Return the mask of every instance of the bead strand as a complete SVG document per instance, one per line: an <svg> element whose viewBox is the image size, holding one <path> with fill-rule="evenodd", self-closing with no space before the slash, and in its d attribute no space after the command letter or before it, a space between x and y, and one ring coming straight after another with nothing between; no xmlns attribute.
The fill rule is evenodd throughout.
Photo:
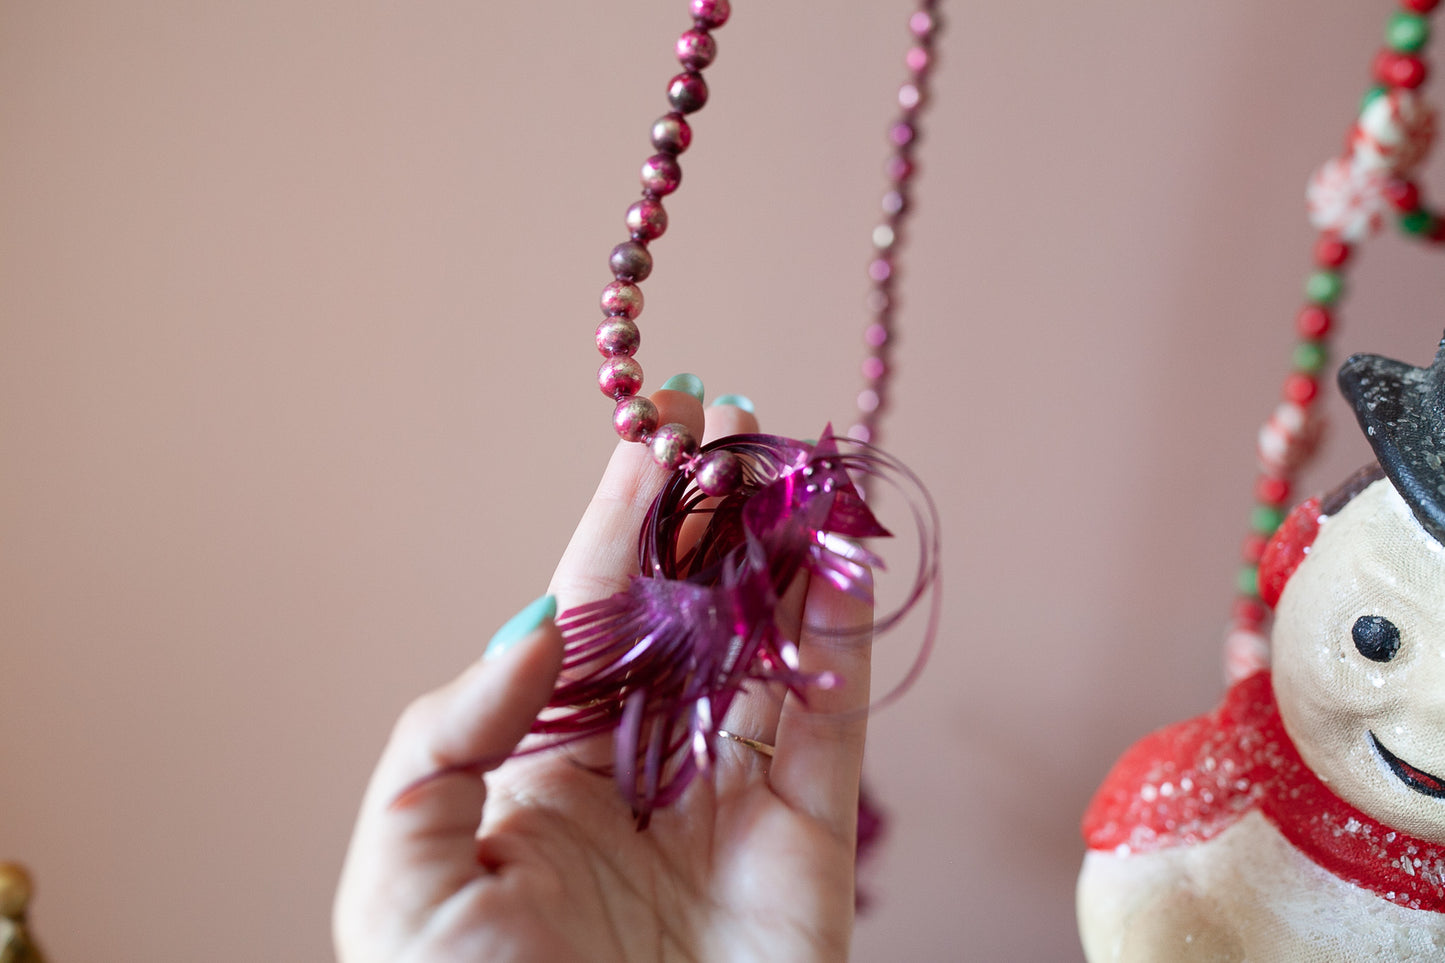
<svg viewBox="0 0 1445 963"><path fill-rule="evenodd" d="M654 265L649 245L665 233L669 219L661 199L677 190L683 177L679 157L691 145L692 131L687 117L705 107L709 90L701 72L713 62L718 51L712 31L724 25L731 13L729 0L690 0L689 7L693 25L679 36L674 49L683 71L668 81L667 98L671 109L653 123L650 136L654 152L640 168L641 198L627 209L624 220L629 237L611 251L608 264L614 279L603 289L600 304L604 317L595 332L596 346L604 358L597 377L600 390L615 402L612 427L621 439L647 445L655 462L666 469L688 471L707 494L722 495L736 489L742 477L735 456L723 451L698 456L698 441L683 424L659 424L658 407L640 393L644 374L635 356L641 341L636 321L645 304L639 284L649 276Z"/></svg>
<svg viewBox="0 0 1445 963"><path fill-rule="evenodd" d="M1225 651L1226 677L1232 682L1268 665L1268 646L1264 626L1269 614L1258 592L1258 566L1266 544L1284 519L1297 476L1313 454L1322 428L1316 406L1321 394L1319 375L1329 361L1331 336L1337 326L1337 306L1346 291L1344 269L1357 246L1379 230L1392 210L1402 232L1430 241L1445 241L1445 221L1424 206L1418 186L1409 176L1428 153L1434 133L1435 113L1418 95L1429 73L1421 54L1431 34L1428 17L1440 0L1403 0L1386 24L1384 47L1377 54L1371 67L1376 83L1365 96L1342 155L1326 162L1310 179L1306 199L1312 226L1320 232L1313 247L1313 266L1304 283L1305 302L1295 318L1297 341L1279 402L1259 432L1257 450L1259 468L1250 528L1242 547L1242 563Z"/></svg>
<svg viewBox="0 0 1445 963"><path fill-rule="evenodd" d="M876 445L879 438L879 421L887 406L895 333L896 287L898 256L903 239L903 229L911 207L911 190L916 171L915 149L920 137L919 117L928 100L929 84L935 59L934 44L940 25L937 12L938 0L920 0L919 6L909 19L909 29L915 41L904 56L909 75L898 91L899 114L887 132L892 151L885 165L888 186L882 200L883 220L873 229L872 238L875 254L868 264L870 320L864 331L865 357L861 369L865 384L857 398L858 421L847 431L849 438Z"/></svg>

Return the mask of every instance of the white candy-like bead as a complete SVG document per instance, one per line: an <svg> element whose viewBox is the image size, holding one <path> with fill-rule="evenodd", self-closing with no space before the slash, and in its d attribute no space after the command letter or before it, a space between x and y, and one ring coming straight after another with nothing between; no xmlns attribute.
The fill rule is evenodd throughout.
<svg viewBox="0 0 1445 963"><path fill-rule="evenodd" d="M1394 89L1371 100L1364 108L1351 134L1351 150L1356 166L1387 171L1401 175L1408 173L1422 161L1428 152L1434 137L1436 118L1434 109L1413 90Z"/></svg>
<svg viewBox="0 0 1445 963"><path fill-rule="evenodd" d="M1311 454L1319 438L1322 425L1319 419L1301 405L1287 401L1279 404L1259 431L1257 451L1259 466L1264 473L1276 476L1287 475Z"/></svg>
<svg viewBox="0 0 1445 963"><path fill-rule="evenodd" d="M1385 189L1390 177L1388 170L1377 167L1362 167L1345 158L1334 158L1322 165L1309 180L1306 196L1310 224L1317 230L1334 232L1345 243L1358 243L1380 229L1390 208Z"/></svg>

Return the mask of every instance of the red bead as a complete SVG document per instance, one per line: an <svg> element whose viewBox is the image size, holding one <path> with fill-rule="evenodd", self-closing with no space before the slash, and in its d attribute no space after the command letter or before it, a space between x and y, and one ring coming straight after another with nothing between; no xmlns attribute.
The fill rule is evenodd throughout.
<svg viewBox="0 0 1445 963"><path fill-rule="evenodd" d="M695 484L706 494L715 497L730 495L741 486L743 479L742 463L731 451L717 450L706 453L699 458L694 475Z"/></svg>
<svg viewBox="0 0 1445 963"><path fill-rule="evenodd" d="M1291 495L1291 485L1286 479L1275 476L1263 475L1257 479L1255 487L1255 496L1262 503L1275 507L1285 504Z"/></svg>
<svg viewBox="0 0 1445 963"><path fill-rule="evenodd" d="M1290 375L1285 381L1283 393L1285 399L1301 405L1307 405L1317 397L1319 390L1318 382L1312 376L1297 372Z"/></svg>
<svg viewBox="0 0 1445 963"><path fill-rule="evenodd" d="M690 144L692 135L690 126L680 113L673 112L660 117L653 125L651 131L651 142L655 149L664 153L677 154L684 152Z"/></svg>
<svg viewBox="0 0 1445 963"><path fill-rule="evenodd" d="M1402 54L1386 48L1377 54L1374 64L1374 73L1377 79L1383 83L1402 88L1416 88L1422 84L1427 74L1427 68L1421 59L1412 55Z"/></svg>
<svg viewBox="0 0 1445 963"><path fill-rule="evenodd" d="M645 280L650 274L653 266L652 258L644 243L634 240L617 245L612 251L609 260L609 265L614 275L619 281L634 282Z"/></svg>
<svg viewBox="0 0 1445 963"><path fill-rule="evenodd" d="M608 316L596 328L595 339L599 352L607 357L622 356L634 356L640 345L640 332L635 322L623 316Z"/></svg>
<svg viewBox="0 0 1445 963"><path fill-rule="evenodd" d="M674 109L683 114L689 114L701 109L706 104L708 97L708 88L701 74L694 72L684 72L673 77L668 86L668 101Z"/></svg>
<svg viewBox="0 0 1445 963"><path fill-rule="evenodd" d="M690 12L695 21L701 25L711 28L720 27L726 23L730 15L730 0L690 0Z"/></svg>
<svg viewBox="0 0 1445 963"><path fill-rule="evenodd" d="M684 467L694 458L698 447L697 443L685 426L677 423L669 423L658 428L651 438L649 444L654 462L665 469L674 470Z"/></svg>
<svg viewBox="0 0 1445 963"><path fill-rule="evenodd" d="M1351 247L1332 234L1325 233L1317 240L1314 249L1314 257L1316 264L1320 267L1328 269L1335 269L1343 266L1348 259L1351 252Z"/></svg>
<svg viewBox="0 0 1445 963"><path fill-rule="evenodd" d="M684 32L677 41L675 50L678 61L688 70L697 71L709 66L714 60L717 52L715 39L705 30L695 28Z"/></svg>
<svg viewBox="0 0 1445 963"><path fill-rule="evenodd" d="M644 241L652 240L664 234L668 224L668 216L662 204L655 199L645 198L630 206L626 214L625 223L633 238Z"/></svg>
<svg viewBox="0 0 1445 963"><path fill-rule="evenodd" d="M1440 0L1402 0L1402 7L1412 12L1421 13L1428 13L1434 10Z"/></svg>
<svg viewBox="0 0 1445 963"><path fill-rule="evenodd" d="M636 394L643 382L643 373L640 365L633 358L626 356L614 356L604 361L599 369L598 376L599 387L603 394L619 400Z"/></svg>
<svg viewBox="0 0 1445 963"><path fill-rule="evenodd" d="M659 421L659 413L654 403L643 397L634 396L621 399L614 410L613 421L614 428L619 437L626 441L635 442L639 441L656 431Z"/></svg>
<svg viewBox="0 0 1445 963"><path fill-rule="evenodd" d="M664 196L673 192L679 187L682 175L681 167L675 156L667 153L658 153L648 158L641 168L640 179L643 190L654 197Z"/></svg>
<svg viewBox="0 0 1445 963"><path fill-rule="evenodd" d="M1246 598L1238 598L1235 603L1233 609L1233 616L1236 623L1251 629L1258 628L1265 620L1268 614L1268 609L1259 601Z"/></svg>
<svg viewBox="0 0 1445 963"><path fill-rule="evenodd" d="M1252 533L1246 536L1241 548L1241 555L1244 562L1254 565L1259 563L1269 539L1264 536L1256 533Z"/></svg>
<svg viewBox="0 0 1445 963"><path fill-rule="evenodd" d="M1310 340L1317 340L1329 333L1332 328L1333 320L1328 310L1322 306L1316 305L1307 305L1299 313L1296 319L1296 330L1304 338Z"/></svg>
<svg viewBox="0 0 1445 963"><path fill-rule="evenodd" d="M1401 212L1407 212L1415 210L1419 207L1420 197L1419 189L1413 182L1402 179L1392 179L1385 187L1384 193L1392 205Z"/></svg>
<svg viewBox="0 0 1445 963"><path fill-rule="evenodd" d="M635 285L625 281L613 281L604 288L600 300L601 309L605 315L615 315L634 320L643 310L644 301L641 289Z"/></svg>

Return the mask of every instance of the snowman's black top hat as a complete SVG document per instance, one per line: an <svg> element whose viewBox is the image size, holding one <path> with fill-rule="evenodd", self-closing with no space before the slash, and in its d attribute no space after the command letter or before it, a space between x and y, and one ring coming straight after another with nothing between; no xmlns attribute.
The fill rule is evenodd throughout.
<svg viewBox="0 0 1445 963"><path fill-rule="evenodd" d="M1383 470L1426 531L1439 542L1445 545L1445 341L1443 339L1429 368L1419 368L1379 356L1361 354L1350 357L1341 368L1338 379L1343 394L1349 400Z"/></svg>

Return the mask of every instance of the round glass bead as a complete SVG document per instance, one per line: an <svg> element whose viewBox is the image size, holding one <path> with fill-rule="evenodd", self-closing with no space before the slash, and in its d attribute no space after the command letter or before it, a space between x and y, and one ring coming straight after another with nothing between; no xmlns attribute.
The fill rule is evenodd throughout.
<svg viewBox="0 0 1445 963"><path fill-rule="evenodd" d="M1268 475L1261 475L1255 484L1255 495L1260 502L1275 506L1281 506L1288 500L1291 492L1291 486L1285 479Z"/></svg>
<svg viewBox="0 0 1445 963"><path fill-rule="evenodd" d="M1425 17L1418 14L1405 11L1397 11L1388 20L1386 30L1386 42L1395 51L1408 54L1416 53L1423 48L1429 38L1429 24Z"/></svg>
<svg viewBox="0 0 1445 963"><path fill-rule="evenodd" d="M1399 218L1399 223L1402 230L1409 234L1420 236L1429 234L1433 231L1436 221L1430 212L1422 208L1418 208L1402 214Z"/></svg>
<svg viewBox="0 0 1445 963"><path fill-rule="evenodd" d="M1239 593L1248 597L1253 598L1258 596L1258 569L1254 566L1245 565L1238 571L1236 587Z"/></svg>
<svg viewBox="0 0 1445 963"><path fill-rule="evenodd" d="M624 281L612 281L604 288L600 300L600 305L604 314L634 319L641 313L644 303L642 291L634 284Z"/></svg>
<svg viewBox="0 0 1445 963"><path fill-rule="evenodd" d="M1308 305L1299 312L1296 321L1296 330L1303 337L1309 339L1320 339L1332 330L1333 320L1330 314L1325 308L1318 305Z"/></svg>
<svg viewBox="0 0 1445 963"><path fill-rule="evenodd" d="M1320 270L1310 274L1306 281L1305 292L1307 298L1313 303L1321 305L1331 305L1338 300L1343 292L1343 279L1337 272L1326 270Z"/></svg>
<svg viewBox="0 0 1445 963"><path fill-rule="evenodd" d="M630 356L614 356L606 359L599 368L598 377L599 387L603 394L615 399L619 399L635 395L643 383L643 374L641 366Z"/></svg>
<svg viewBox="0 0 1445 963"><path fill-rule="evenodd" d="M656 429L649 444L653 461L667 470L676 470L687 464L696 454L698 444L686 427L677 423L669 423Z"/></svg>
<svg viewBox="0 0 1445 963"><path fill-rule="evenodd" d="M673 112L662 116L655 121L652 127L650 136L653 147L657 150L665 153L678 154L686 151L691 142L692 134L690 126L680 113Z"/></svg>
<svg viewBox="0 0 1445 963"><path fill-rule="evenodd" d="M1283 521L1286 513L1282 507L1265 505L1256 505L1252 511L1251 518L1251 527L1253 531L1266 537L1273 535Z"/></svg>
<svg viewBox="0 0 1445 963"><path fill-rule="evenodd" d="M617 435L625 441L636 442L658 430L659 413L654 403L647 398L634 395L620 400L614 410L613 423Z"/></svg>
<svg viewBox="0 0 1445 963"><path fill-rule="evenodd" d="M1402 0L1402 6L1407 9L1419 13L1428 13L1434 10L1438 4L1439 0Z"/></svg>
<svg viewBox="0 0 1445 963"><path fill-rule="evenodd" d="M701 109L706 104L708 97L708 88L701 74L694 72L685 72L675 76L668 84L668 101L674 109L683 114L689 114Z"/></svg>
<svg viewBox="0 0 1445 963"><path fill-rule="evenodd" d="M658 153L648 158L641 167L640 180L644 191L653 196L662 196L672 193L679 187L682 175L681 167L675 156L667 153Z"/></svg>
<svg viewBox="0 0 1445 963"><path fill-rule="evenodd" d="M701 25L711 28L720 27L726 23L730 15L730 0L690 0L690 12L695 21Z"/></svg>
<svg viewBox="0 0 1445 963"><path fill-rule="evenodd" d="M614 275L619 281L635 282L644 280L650 275L653 265L652 258L644 243L634 240L630 240L616 246L610 254L609 265Z"/></svg>
<svg viewBox="0 0 1445 963"><path fill-rule="evenodd" d="M623 356L632 357L640 345L640 332L634 321L619 315L606 317L596 328L595 336L596 344L600 353L607 357Z"/></svg>
<svg viewBox="0 0 1445 963"><path fill-rule="evenodd" d="M675 50L677 58L683 67L691 71L699 71L708 66L714 61L717 51L715 39L705 30L695 28L685 31L678 39Z"/></svg>
<svg viewBox="0 0 1445 963"><path fill-rule="evenodd" d="M1311 374L1320 371L1325 365L1327 358L1327 352L1325 346L1317 340L1310 340L1299 343L1295 348L1293 354L1293 364L1297 371Z"/></svg>
<svg viewBox="0 0 1445 963"><path fill-rule="evenodd" d="M668 216L662 204L654 199L645 198L630 206L626 214L625 221L627 228L635 239L646 241L655 239L664 233L668 224Z"/></svg>
<svg viewBox="0 0 1445 963"><path fill-rule="evenodd" d="M1316 263L1322 268L1337 268L1342 266L1348 259L1351 252L1350 246L1337 238L1329 235L1325 235L1318 239L1314 247L1314 255Z"/></svg>
<svg viewBox="0 0 1445 963"><path fill-rule="evenodd" d="M1286 378L1283 389L1283 395L1285 399L1300 405L1308 405L1317 398L1319 390L1318 382L1307 373L1297 371Z"/></svg>
<svg viewBox="0 0 1445 963"><path fill-rule="evenodd" d="M716 497L731 494L742 485L742 464L732 452L721 450L707 453L701 456L696 467L694 478L696 484L705 494Z"/></svg>

